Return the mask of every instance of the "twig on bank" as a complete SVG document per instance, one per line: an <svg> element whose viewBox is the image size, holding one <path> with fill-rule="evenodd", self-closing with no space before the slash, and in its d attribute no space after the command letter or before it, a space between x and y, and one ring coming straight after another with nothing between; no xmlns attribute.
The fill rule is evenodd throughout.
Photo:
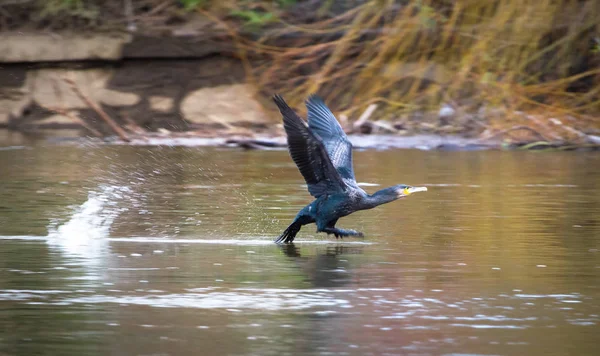
<svg viewBox="0 0 600 356"><path fill-rule="evenodd" d="M207 116L210 120L223 126L227 129L227 133L230 134L244 135L249 136L253 135L252 131L249 130L244 128L238 127L235 126L227 122L216 115L207 115Z"/></svg>
<svg viewBox="0 0 600 356"><path fill-rule="evenodd" d="M136 123L127 113L120 113L120 115L124 120L127 124L126 126L129 130L130 131L134 133L143 135L147 133L147 131Z"/></svg>
<svg viewBox="0 0 600 356"><path fill-rule="evenodd" d="M68 78L63 78L63 81L68 84L75 94L82 100L102 118L109 126L123 141L130 142L130 140L125 131L109 116L104 111L104 110L83 93L73 80Z"/></svg>
<svg viewBox="0 0 600 356"><path fill-rule="evenodd" d="M549 121L553 124L583 139L587 142L593 142L593 140L586 134L579 130L575 129L570 126L566 125L559 120L555 118L550 118Z"/></svg>
<svg viewBox="0 0 600 356"><path fill-rule="evenodd" d="M66 117L79 124L86 129L93 135L97 137L104 137L99 131L92 127L77 115L62 108L52 107L44 107L45 109L52 112Z"/></svg>
<svg viewBox="0 0 600 356"><path fill-rule="evenodd" d="M362 114L357 121L354 122L353 126L354 130L357 130L367 121L377 108L377 104L370 104Z"/></svg>
<svg viewBox="0 0 600 356"><path fill-rule="evenodd" d="M79 124L90 132L97 137L103 137L102 133L101 133L86 122L77 114L68 111L64 103L64 99L61 91L56 80L52 80L51 83L56 96L57 96L58 102L60 102L60 106L54 107L47 107L39 104L47 110L66 117Z"/></svg>
<svg viewBox="0 0 600 356"><path fill-rule="evenodd" d="M530 127L522 125L518 125L512 127L508 129L502 130L490 135L485 137L480 138L475 142L480 142L489 140L495 138L496 138L505 134L513 131L524 130L532 132L544 141L548 142L549 140L542 134L536 130Z"/></svg>
<svg viewBox="0 0 600 356"><path fill-rule="evenodd" d="M527 118L532 121L540 127L544 129L547 134L557 141L562 141L563 138L555 133L548 125L537 119L537 118L527 114Z"/></svg>

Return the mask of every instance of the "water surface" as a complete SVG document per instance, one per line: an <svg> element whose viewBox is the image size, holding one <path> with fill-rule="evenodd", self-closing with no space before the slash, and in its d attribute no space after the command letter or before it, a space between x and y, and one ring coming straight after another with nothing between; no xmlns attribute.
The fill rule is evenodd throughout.
<svg viewBox="0 0 600 356"><path fill-rule="evenodd" d="M596 354L600 320L600 156L596 153L474 152L432 152L412 150L369 151L355 152L356 175L370 193L383 186L401 183L429 186L428 192L341 219L337 225L365 232L366 238L340 241L315 233L314 225L303 228L294 246L277 246L271 242L310 199L300 175L285 151L246 151L215 148L69 145L4 146L0 151L0 354L121 355L253 354L258 355L340 354L357 355L431 355L456 354L507 355Z"/></svg>

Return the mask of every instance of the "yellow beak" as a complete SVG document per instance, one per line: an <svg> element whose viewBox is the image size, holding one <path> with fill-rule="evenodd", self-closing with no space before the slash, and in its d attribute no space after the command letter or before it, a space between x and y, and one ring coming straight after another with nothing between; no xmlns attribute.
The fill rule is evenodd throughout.
<svg viewBox="0 0 600 356"><path fill-rule="evenodd" d="M403 191L404 195L409 195L416 192L423 192L428 190L427 187L412 187L410 188L405 188Z"/></svg>

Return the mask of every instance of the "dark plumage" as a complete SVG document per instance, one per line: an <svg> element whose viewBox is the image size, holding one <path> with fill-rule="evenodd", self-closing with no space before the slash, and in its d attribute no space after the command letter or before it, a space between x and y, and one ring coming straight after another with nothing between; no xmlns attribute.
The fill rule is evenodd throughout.
<svg viewBox="0 0 600 356"><path fill-rule="evenodd" d="M290 155L307 183L309 193L317 199L302 209L291 224L275 241L279 243L291 243L303 225L316 222L318 232L325 232L341 238L348 236L364 236L361 232L335 228L338 219L359 210L370 209L382 204L390 202L419 191L427 191L426 187L413 187L405 185L398 185L380 190L372 195L367 194L356 182L352 162L352 146L345 133L330 110L318 96L312 94L306 102L308 113L308 125L290 108L281 96L275 94L273 98L283 116L284 126L287 136Z"/></svg>

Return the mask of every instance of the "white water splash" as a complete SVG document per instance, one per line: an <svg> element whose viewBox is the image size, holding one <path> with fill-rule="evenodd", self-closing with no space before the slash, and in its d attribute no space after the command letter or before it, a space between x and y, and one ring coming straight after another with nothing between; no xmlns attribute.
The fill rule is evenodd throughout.
<svg viewBox="0 0 600 356"><path fill-rule="evenodd" d="M118 202L123 199L124 195L131 192L130 188L122 186L101 185L98 191L89 191L87 201L75 208L74 214L66 223L59 225L57 221L53 221L48 227L47 243L52 247L58 248L64 253L71 256L94 260L98 260L109 250L109 243L108 238L112 224L117 216L127 209L118 207Z"/></svg>

